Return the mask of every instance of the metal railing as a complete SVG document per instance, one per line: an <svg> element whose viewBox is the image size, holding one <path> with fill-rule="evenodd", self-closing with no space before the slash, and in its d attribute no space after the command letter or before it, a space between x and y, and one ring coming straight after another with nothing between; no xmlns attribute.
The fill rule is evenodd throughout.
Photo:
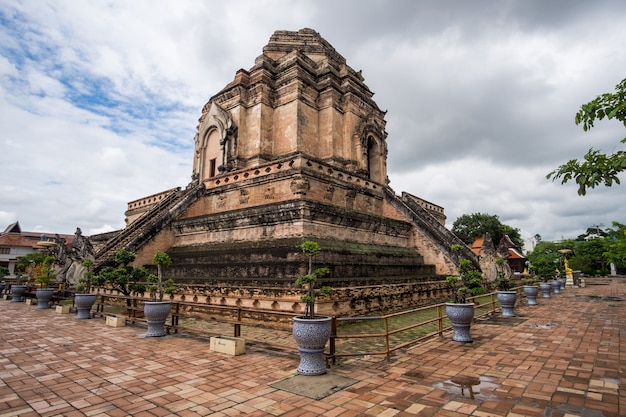
<svg viewBox="0 0 626 417"><path fill-rule="evenodd" d="M337 358L376 355L384 355L389 362L392 353L436 336L443 337L443 333L452 329L450 322L445 313L445 302L433 305L379 316L351 317L333 317L331 336L325 355L329 364L335 364ZM232 335L240 338L242 334L242 326L247 326L276 331L291 331L290 323L292 318L301 314L287 312L263 310L251 308L177 301L172 301L170 319L166 326L168 333L185 332L204 335L222 335L223 333L185 326L185 319L201 316L211 316L210 322L232 325ZM141 298L99 293L95 307L95 315L103 316L114 313L107 312L107 306L117 306L117 312L126 310L127 320L132 323L145 322L142 315L144 302L150 300ZM467 301L474 302L475 318L491 315L501 310L495 292L469 298ZM246 335L246 340L271 345L289 350L295 350L295 346L274 343ZM522 287L516 287L518 304L522 298ZM349 332L355 328L358 332Z"/></svg>
<svg viewBox="0 0 626 417"><path fill-rule="evenodd" d="M450 322L445 313L445 302L434 305L380 316L362 317L335 317L333 321L329 349L327 356L331 362L335 364L336 358L372 355L385 355L389 362L392 352L409 347L427 339L437 336L442 337L444 332L452 329ZM474 302L475 318L495 314L500 308L497 298L497 291L477 296L468 298L468 302ZM382 331L374 333L340 334L341 324L350 324L365 321L383 323L378 326ZM364 343L360 345L370 348L374 346L383 347L376 350L359 350L352 352L347 352L349 345L346 341L353 340L369 340L379 339L379 343ZM518 293L517 301L521 300L522 287L512 288ZM418 318L414 321L410 318ZM408 335L401 337L403 333Z"/></svg>

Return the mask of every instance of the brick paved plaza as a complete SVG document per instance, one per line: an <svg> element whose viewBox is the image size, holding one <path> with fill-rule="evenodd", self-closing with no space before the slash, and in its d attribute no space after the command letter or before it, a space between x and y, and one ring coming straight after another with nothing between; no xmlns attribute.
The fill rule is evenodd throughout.
<svg viewBox="0 0 626 417"><path fill-rule="evenodd" d="M539 299L540 307L517 307L520 318L507 323L501 321L479 322L472 327L473 345L464 345L450 341L450 334L396 353L389 363L382 356L344 360L329 370L329 375L354 379L354 384L317 400L272 386L294 377L298 355L248 344L245 355L231 356L210 351L208 339L175 335L158 338L144 338L145 328L140 326L107 327L102 319L76 321L73 315L61 314L20 303L0 302L0 417L13 416L315 416L573 416L614 417L626 415L626 278L604 280L584 288L568 289L550 299Z"/></svg>

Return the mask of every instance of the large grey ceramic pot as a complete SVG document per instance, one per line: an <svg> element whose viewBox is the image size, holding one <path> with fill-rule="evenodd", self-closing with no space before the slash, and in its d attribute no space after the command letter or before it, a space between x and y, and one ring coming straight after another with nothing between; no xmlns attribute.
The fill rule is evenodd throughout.
<svg viewBox="0 0 626 417"><path fill-rule="evenodd" d="M560 288L561 284L560 281L556 280L553 280L551 283L552 289L555 294L559 294L560 292Z"/></svg>
<svg viewBox="0 0 626 417"><path fill-rule="evenodd" d="M27 288L27 286L23 285L12 285L10 291L11 289L11 302L22 302L22 300Z"/></svg>
<svg viewBox="0 0 626 417"><path fill-rule="evenodd" d="M560 285L560 290L562 291L566 289L566 280L565 278L561 278L559 279Z"/></svg>
<svg viewBox="0 0 626 417"><path fill-rule="evenodd" d="M50 302L52 299L54 293L54 289L50 288L38 288L36 291L37 304L36 307L38 309L46 309L50 307Z"/></svg>
<svg viewBox="0 0 626 417"><path fill-rule="evenodd" d="M530 285L528 286L524 286L523 289L525 294L527 298L527 304L530 305L538 305L536 298L538 294L539 290L539 286Z"/></svg>
<svg viewBox="0 0 626 417"><path fill-rule="evenodd" d="M312 318L301 316L293 318L293 335L300 353L300 363L297 370L301 375L319 375L327 373L323 354L331 333L331 328L332 317L326 316L316 316Z"/></svg>
<svg viewBox="0 0 626 417"><path fill-rule="evenodd" d="M502 310L502 317L507 318L516 317L514 310L515 305L517 297L517 291L497 291L497 298L501 306Z"/></svg>
<svg viewBox="0 0 626 417"><path fill-rule="evenodd" d="M542 282L538 285L540 285L540 290L541 288L543 298L551 298L550 292L551 290L551 284L546 282Z"/></svg>
<svg viewBox="0 0 626 417"><path fill-rule="evenodd" d="M159 337L166 336L165 323L170 311L171 306L171 302L167 301L158 301L154 302L144 302L144 315L147 321L148 329L145 337Z"/></svg>
<svg viewBox="0 0 626 417"><path fill-rule="evenodd" d="M450 320L453 330L452 340L456 342L467 343L473 342L470 332L471 323L474 317L474 305L470 303L461 304L459 303L446 303L446 314Z"/></svg>
<svg viewBox="0 0 626 417"><path fill-rule="evenodd" d="M74 299L75 304L77 311L76 319L91 319L91 310L97 298L97 294L91 294L87 293L85 294L75 294Z"/></svg>

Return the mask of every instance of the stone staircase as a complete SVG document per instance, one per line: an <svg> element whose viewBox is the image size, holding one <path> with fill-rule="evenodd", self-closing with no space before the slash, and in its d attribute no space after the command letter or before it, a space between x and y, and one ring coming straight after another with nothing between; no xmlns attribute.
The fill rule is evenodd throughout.
<svg viewBox="0 0 626 417"><path fill-rule="evenodd" d="M479 268L479 258L462 240L444 226L424 208L411 198L408 194L404 193L400 196L396 195L394 191L390 188L386 187L384 191L386 197L391 204L402 213L425 234L431 238L431 242L441 251L448 254L455 264L459 265L461 257L471 260ZM450 247L454 244L462 245L463 249L458 252L453 252Z"/></svg>
<svg viewBox="0 0 626 417"><path fill-rule="evenodd" d="M205 188L203 182L197 183L190 183L184 191L179 187L173 191L135 221L129 225L97 251L95 255L94 269L96 270L102 267L114 265L115 254L119 249L125 248L133 253L170 223L202 195Z"/></svg>

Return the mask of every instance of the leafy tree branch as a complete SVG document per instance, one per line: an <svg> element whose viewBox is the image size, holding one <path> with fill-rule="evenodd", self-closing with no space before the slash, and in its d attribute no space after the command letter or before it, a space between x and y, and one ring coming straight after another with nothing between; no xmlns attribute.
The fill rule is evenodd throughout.
<svg viewBox="0 0 626 417"><path fill-rule="evenodd" d="M578 195L586 195L587 188L594 188L602 184L610 188L613 184L620 184L619 173L626 171L626 151L619 150L611 154L605 154L596 149L590 148L581 161L573 159L547 174L545 178L554 180L560 179L562 185L574 179L578 187ZM603 94L588 103L582 105L580 110L575 114L575 123L578 125L582 124L583 130L587 131L593 127L596 121L605 119L609 120L614 119L620 121L626 128L626 78L615 87L616 92ZM626 143L626 137L619 142Z"/></svg>

